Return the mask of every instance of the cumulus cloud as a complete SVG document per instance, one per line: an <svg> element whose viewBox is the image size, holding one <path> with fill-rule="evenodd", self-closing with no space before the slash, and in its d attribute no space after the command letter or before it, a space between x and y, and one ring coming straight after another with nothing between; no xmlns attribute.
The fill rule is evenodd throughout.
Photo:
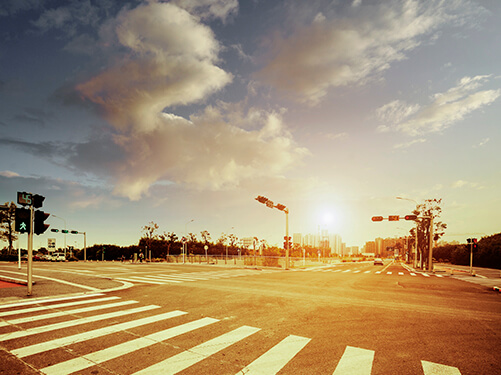
<svg viewBox="0 0 501 375"><path fill-rule="evenodd" d="M386 123L378 128L379 131L396 131L404 133L411 136L419 136L423 134L440 132L446 129L455 123L464 119L464 117L474 111L493 103L501 94L501 89L493 90L480 90L481 87L491 76L477 76L475 77L465 77L460 80L456 86L443 93L439 93L432 96L432 102L424 107L417 104L410 104L400 101L393 101L383 106L376 111L377 118Z"/></svg>
<svg viewBox="0 0 501 375"><path fill-rule="evenodd" d="M113 131L105 136L94 138L85 143L73 145L68 162L75 167L102 175L108 173L115 185L115 193L133 199L138 199L146 193L151 185L164 181L187 185L201 189L222 189L235 186L245 179L278 174L300 160L306 152L295 144L283 121L281 110L264 111L235 104L220 103L209 107L188 119L170 113L175 106L203 102L212 94L221 89L232 80L232 75L217 66L220 45L210 28L201 23L199 16L192 15L187 10L208 11L223 17L235 9L232 1L182 1L183 8L173 3L148 2L133 9L124 9L101 28L99 44L108 48L106 53L111 56L105 68L90 78L76 85L76 90L84 100L94 104L113 127Z"/></svg>
<svg viewBox="0 0 501 375"><path fill-rule="evenodd" d="M408 0L404 1L386 1L379 4L367 4L355 0L343 19L335 12L316 13L311 15L310 23L295 27L289 35L276 34L270 43L270 57L265 67L258 73L258 77L263 81L298 98L301 102L316 103L322 99L330 87L341 87L351 84L362 84L390 67L393 63L405 59L408 53L422 43L422 39L444 25L467 17L468 11L460 6L460 2L427 1Z"/></svg>

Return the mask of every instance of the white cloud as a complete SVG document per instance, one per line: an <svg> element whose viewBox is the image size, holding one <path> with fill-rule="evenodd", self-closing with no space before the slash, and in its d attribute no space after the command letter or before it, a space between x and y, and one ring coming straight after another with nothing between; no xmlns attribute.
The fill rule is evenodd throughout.
<svg viewBox="0 0 501 375"><path fill-rule="evenodd" d="M113 182L116 194L135 200L147 193L151 185L164 182L180 184L198 189L225 189L239 185L242 181L265 176L276 176L302 159L306 151L296 145L282 120L282 111L265 111L254 108L245 109L243 103L229 104L221 102L216 105L208 106L199 114L186 119L167 112L166 108L202 102L231 81L232 76L217 66L220 46L211 29L201 23L199 18L185 11L195 4L232 4L224 1L216 2L199 1L195 2L182 2L184 9L173 3L150 2L131 10L125 9L101 28L99 44L111 46L109 65L98 74L75 87L83 97L99 106L104 116L115 129L111 135L94 139L73 148L75 154L67 160L76 166L100 174L106 173ZM82 164L81 160L94 160L103 157L103 163L91 162ZM78 154L93 152L88 158ZM125 49L126 53L117 52Z"/></svg>
<svg viewBox="0 0 501 375"><path fill-rule="evenodd" d="M470 113L494 102L501 94L501 89L493 90L478 90L489 78L489 76L478 76L474 77L464 77L457 85L446 92L433 95L433 102L425 106L413 105L408 105L399 101L393 101L382 107L377 110L376 114L385 124L378 127L378 131L387 131L391 130L398 131L413 136L419 136L423 134L430 133L440 132L446 129L455 123L462 120Z"/></svg>
<svg viewBox="0 0 501 375"><path fill-rule="evenodd" d="M0 171L0 176L6 177L7 178L20 177L20 175L18 173L7 170L3 171Z"/></svg>
<svg viewBox="0 0 501 375"><path fill-rule="evenodd" d="M481 188L478 183L471 182L463 180L457 180L452 184L452 188L478 188L476 189Z"/></svg>
<svg viewBox="0 0 501 375"><path fill-rule="evenodd" d="M467 10L461 7L462 2L425 1L409 0L405 1L389 1L376 5L367 5L357 1L353 2L352 11L341 19L332 12L328 14L322 12L322 18L313 13L310 23L296 28L289 34L276 36L270 41L272 58L258 74L262 81L295 96L301 101L315 104L323 98L331 87L339 87L351 84L362 84L388 69L392 63L405 59L407 54L421 44L423 38L433 33L440 27L468 15Z"/></svg>
<svg viewBox="0 0 501 375"><path fill-rule="evenodd" d="M307 152L295 144L290 134L286 131L280 113L268 112L251 109L244 114L231 106L226 108L209 106L201 115L192 117L191 121L169 114L163 114L159 116L154 130L116 139L125 150L127 155L124 165L114 171L116 180L115 192L135 200L148 191L149 186L158 181L171 181L198 189L220 190L237 186L243 181L265 176L278 175L301 160ZM243 130L250 126L255 128L252 130ZM225 119L232 118L231 124Z"/></svg>
<svg viewBox="0 0 501 375"><path fill-rule="evenodd" d="M220 19L224 22L229 17L236 14L238 11L238 0L174 0L173 3L186 10L203 18L211 19L216 18Z"/></svg>
<svg viewBox="0 0 501 375"><path fill-rule="evenodd" d="M123 10L116 19L109 22L101 29L102 45L110 45L117 51L126 48L129 52L122 56L115 54L110 60L108 68L88 81L77 86L77 90L88 100L100 106L105 112L106 117L117 129L141 131L151 129L155 121L156 115L166 107L182 104L190 104L202 100L231 81L232 75L215 65L220 47L211 30L186 11L170 3L150 3L131 10Z"/></svg>
<svg viewBox="0 0 501 375"><path fill-rule="evenodd" d="M482 147L487 144L490 140L490 138L485 138L483 139L477 144L473 146L475 148Z"/></svg>
<svg viewBox="0 0 501 375"><path fill-rule="evenodd" d="M426 139L422 138L418 138L420 139L415 139L408 142L398 144L394 145L395 150L396 149L400 149L407 148L415 144L424 143L426 142Z"/></svg>

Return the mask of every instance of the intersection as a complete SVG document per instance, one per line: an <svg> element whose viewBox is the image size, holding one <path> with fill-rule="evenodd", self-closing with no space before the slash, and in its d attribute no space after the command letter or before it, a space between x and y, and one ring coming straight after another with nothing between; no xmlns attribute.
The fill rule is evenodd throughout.
<svg viewBox="0 0 501 375"><path fill-rule="evenodd" d="M497 351L499 346L501 302L500 296L484 287L464 282L444 274L423 274L397 263L388 263L383 267L365 263L347 263L294 271L173 264L67 263L41 265L36 273L59 279L92 280L93 287L101 280L127 283L128 288L105 292L82 290L69 296L36 300L26 300L0 305L0 342L2 363L20 366L26 374L154 374L163 373L204 374L394 374L493 374L501 365Z"/></svg>

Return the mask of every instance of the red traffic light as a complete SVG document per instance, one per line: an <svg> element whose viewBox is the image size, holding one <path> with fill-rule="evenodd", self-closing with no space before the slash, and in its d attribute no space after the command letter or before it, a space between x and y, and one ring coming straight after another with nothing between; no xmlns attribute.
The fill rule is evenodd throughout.
<svg viewBox="0 0 501 375"><path fill-rule="evenodd" d="M372 221L376 222L377 221L383 221L383 217L381 216L373 216L372 219Z"/></svg>
<svg viewBox="0 0 501 375"><path fill-rule="evenodd" d="M417 215L406 215L405 218L405 220L417 220Z"/></svg>
<svg viewBox="0 0 501 375"><path fill-rule="evenodd" d="M399 215L389 215L388 220L391 221L399 221L400 217Z"/></svg>

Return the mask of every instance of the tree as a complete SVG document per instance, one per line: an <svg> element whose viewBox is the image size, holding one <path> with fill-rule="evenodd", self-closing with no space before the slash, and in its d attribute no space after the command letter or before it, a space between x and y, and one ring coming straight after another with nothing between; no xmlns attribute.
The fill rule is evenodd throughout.
<svg viewBox="0 0 501 375"><path fill-rule="evenodd" d="M19 238L16 233L14 224L15 220L15 214L16 206L14 202L7 203L6 201L5 206L8 208L4 210L0 210L0 240L7 242L9 245L9 254L13 253L12 252L13 242Z"/></svg>
<svg viewBox="0 0 501 375"><path fill-rule="evenodd" d="M146 225L141 228L144 233L143 232L143 237L146 241L146 242L148 249L151 249L151 244L153 240L157 238L157 235L155 234L156 230L158 230L159 226L155 223L152 221Z"/></svg>
<svg viewBox="0 0 501 375"><path fill-rule="evenodd" d="M160 234L160 239L167 242L167 256L170 256L170 251L171 247L174 243L178 241L178 239L177 235L173 232L164 232L161 236Z"/></svg>
<svg viewBox="0 0 501 375"><path fill-rule="evenodd" d="M433 217L433 242L437 241L444 235L447 225L436 219L439 219L442 212L441 203L442 205L442 199L426 199L423 204L418 204L413 212L416 215L418 215L418 220L416 220L418 237L418 252L421 256L421 267L427 264L429 252L430 234L430 221ZM410 232L414 239L415 237L415 227ZM426 268L430 268L429 264Z"/></svg>

